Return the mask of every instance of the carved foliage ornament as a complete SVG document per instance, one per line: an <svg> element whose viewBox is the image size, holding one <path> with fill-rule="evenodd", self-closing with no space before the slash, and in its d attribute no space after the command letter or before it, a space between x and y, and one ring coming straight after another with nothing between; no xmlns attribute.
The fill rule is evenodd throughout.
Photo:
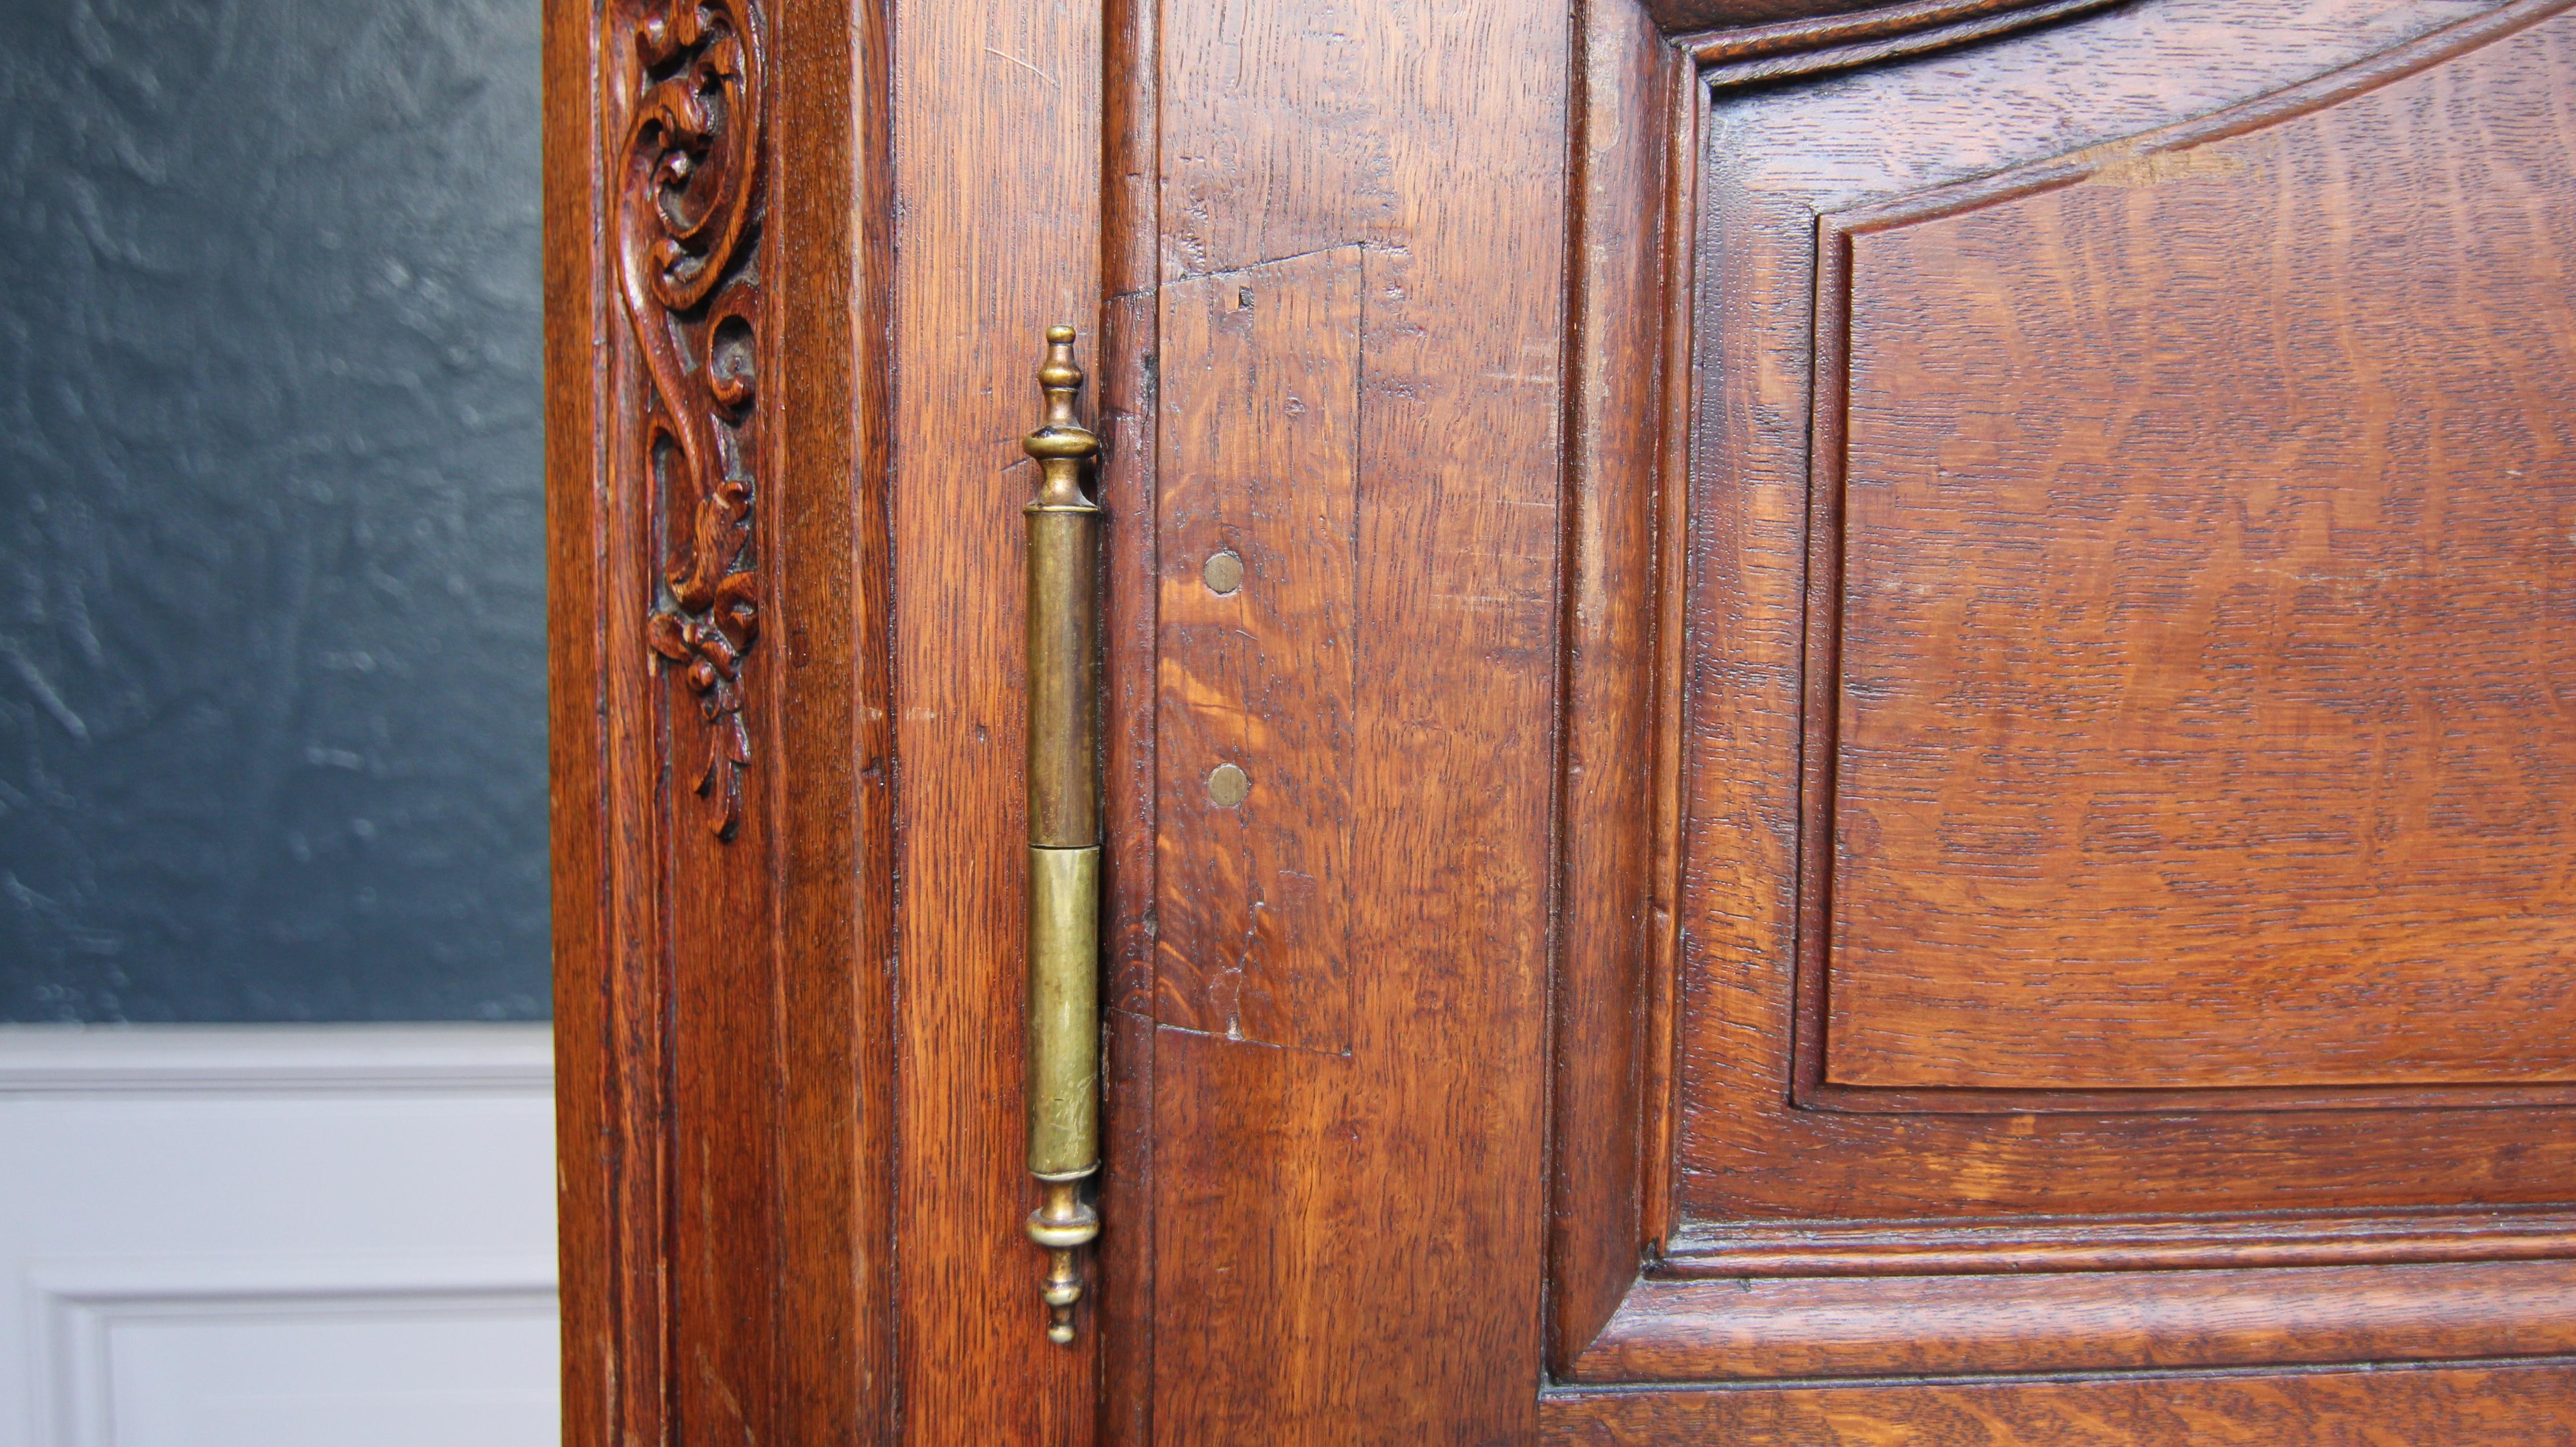
<svg viewBox="0 0 2576 1447"><path fill-rule="evenodd" d="M695 784L718 838L730 839L738 828L751 743L743 718L743 665L757 637L760 605L752 524L758 459L755 367L762 314L756 261L762 199L761 135L764 40L759 13L745 0L611 0L612 25L631 35L633 107L613 174L616 260L623 305L649 381L636 442L643 476L651 480L663 571L646 630L652 651L680 670L704 724L705 764Z"/></svg>

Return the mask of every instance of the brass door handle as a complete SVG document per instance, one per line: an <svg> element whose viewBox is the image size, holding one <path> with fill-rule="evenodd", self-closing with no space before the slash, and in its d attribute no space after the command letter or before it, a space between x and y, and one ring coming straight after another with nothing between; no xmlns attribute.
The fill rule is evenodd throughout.
<svg viewBox="0 0 2576 1447"><path fill-rule="evenodd" d="M1025 507L1027 604L1027 1080L1029 1169L1043 1185L1043 1203L1027 1220L1028 1235L1050 1254L1044 1288L1050 1341L1071 1344L1075 1304L1083 1293L1079 1254L1099 1233L1099 1219L1082 1186L1099 1169L1100 1039L1098 968L1101 834L1096 781L1096 582L1101 513L1082 490L1081 471L1100 451L1099 439L1075 420L1074 402L1085 376L1073 360L1071 326L1050 327L1039 379L1047 403L1043 423L1022 444L1041 469L1034 497Z"/></svg>

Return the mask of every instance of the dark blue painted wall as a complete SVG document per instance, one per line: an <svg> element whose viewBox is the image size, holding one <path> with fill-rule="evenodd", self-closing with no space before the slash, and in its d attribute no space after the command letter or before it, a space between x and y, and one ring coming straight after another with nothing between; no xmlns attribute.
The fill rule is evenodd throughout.
<svg viewBox="0 0 2576 1447"><path fill-rule="evenodd" d="M0 1020L528 1019L546 1012L537 12L535 0L4 0L9 45L0 48L0 199L12 275L0 290Z"/></svg>

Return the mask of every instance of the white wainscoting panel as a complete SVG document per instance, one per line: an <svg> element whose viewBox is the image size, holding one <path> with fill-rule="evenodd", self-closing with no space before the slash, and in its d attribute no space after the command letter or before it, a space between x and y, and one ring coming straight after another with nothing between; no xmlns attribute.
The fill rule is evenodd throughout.
<svg viewBox="0 0 2576 1447"><path fill-rule="evenodd" d="M543 1026L300 1026L270 1027L0 1028L0 1443L80 1447L551 1447L558 1435L550 1035Z"/></svg>

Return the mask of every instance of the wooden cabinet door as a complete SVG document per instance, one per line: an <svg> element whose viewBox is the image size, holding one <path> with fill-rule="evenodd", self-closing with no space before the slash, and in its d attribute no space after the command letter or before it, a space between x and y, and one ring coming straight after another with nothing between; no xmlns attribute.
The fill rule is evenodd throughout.
<svg viewBox="0 0 2576 1447"><path fill-rule="evenodd" d="M2576 17L2566 0L1575 0L992 0L611 0L549 21L549 356L568 1440L576 1443L1483 1444L2576 1444ZM1047 1341L1021 1161L1021 509L1044 326L1072 322L1102 453L1105 1216L1070 1348Z"/></svg>

